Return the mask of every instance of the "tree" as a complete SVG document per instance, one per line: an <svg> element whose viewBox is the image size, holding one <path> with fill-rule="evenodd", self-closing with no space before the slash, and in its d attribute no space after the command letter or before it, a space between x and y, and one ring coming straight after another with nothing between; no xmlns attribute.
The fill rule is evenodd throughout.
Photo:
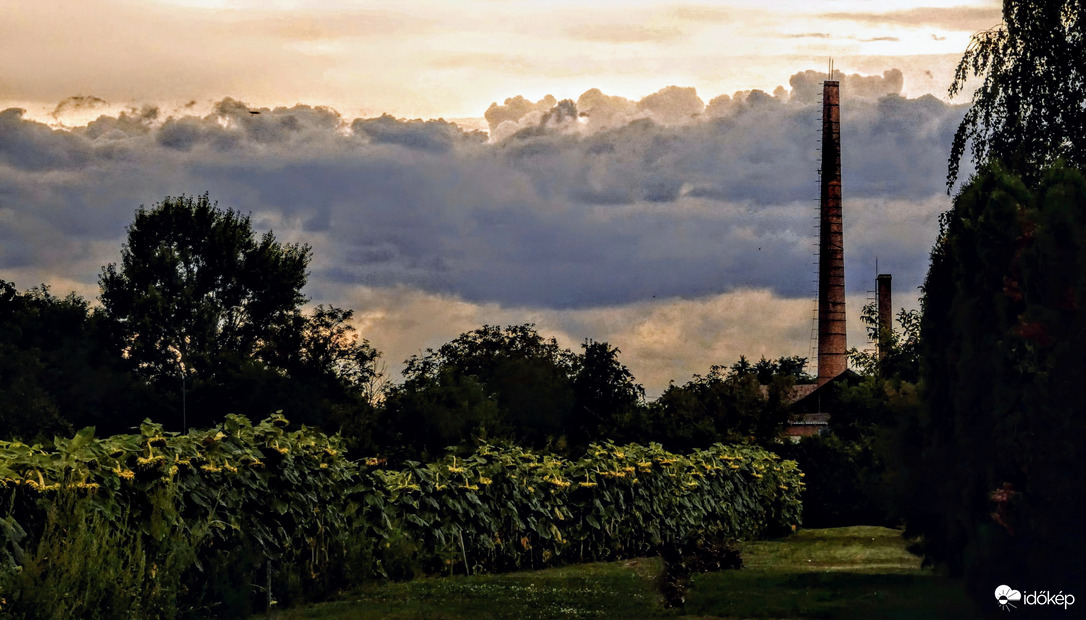
<svg viewBox="0 0 1086 620"><path fill-rule="evenodd" d="M958 66L950 92L951 97L962 92L969 77L983 77L984 81L974 94L971 107L960 124L953 141L947 180L948 193L956 181L967 142L971 143L973 161L979 167L991 159L999 160L1009 170L1031 183L1039 180L1042 169L1060 159L1074 166L1086 166L1086 2L1082 0L1003 0L1003 25L974 35Z"/></svg>
<svg viewBox="0 0 1086 620"><path fill-rule="evenodd" d="M882 350L878 353L865 352L852 347L848 352L850 363L864 375L907 382L914 384L918 382L920 368L919 345L921 313L917 310L907 311L903 307L895 318L900 329L884 329L880 328L877 306L874 301L864 306L861 317L870 340L880 343Z"/></svg>
<svg viewBox="0 0 1086 620"><path fill-rule="evenodd" d="M632 439L629 435L629 427L638 413L645 395L644 388L635 382L633 374L618 359L619 349L612 347L606 342L587 340L582 344L583 353L574 359L572 382L576 414L580 414L579 433L572 441L583 444L605 438L610 438L619 441Z"/></svg>
<svg viewBox="0 0 1086 620"><path fill-rule="evenodd" d="M152 391L120 357L111 355L109 323L90 311L87 301L73 293L61 298L53 295L45 285L20 294L11 283L0 281L0 437L25 439L51 439L52 435L91 425L97 426L100 433L126 432L145 417L149 404L154 402Z"/></svg>
<svg viewBox="0 0 1086 620"><path fill-rule="evenodd" d="M268 356L269 365L286 372L288 380L282 387L282 408L295 410L294 421L321 426L330 432L339 431L347 441L349 448L365 450L373 448L372 440L375 409L383 377L377 363L380 355L366 340L361 339L351 323L355 311L320 304L310 314L294 316L294 324L277 336L277 350Z"/></svg>
<svg viewBox="0 0 1086 620"><path fill-rule="evenodd" d="M120 266L110 263L100 274L101 299L106 315L118 323L125 353L150 379L181 378L212 378L229 353L244 360L265 356L277 336L295 321L305 297L301 294L311 253L309 245L279 244L271 231L256 239L248 216L220 208L205 194L199 197L168 197L150 209L139 208L123 247Z"/></svg>
<svg viewBox="0 0 1086 620"><path fill-rule="evenodd" d="M770 360L763 357L757 362L752 367L743 355L732 367L732 372L737 374L754 373L760 385L768 386L773 384L778 378L789 378L796 383L814 383L815 379L804 371L807 361L806 357L798 356L791 356Z"/></svg>
<svg viewBox="0 0 1086 620"><path fill-rule="evenodd" d="M502 438L512 434L505 426L496 401L484 386L472 376L465 376L452 368L442 367L424 375L411 376L402 385L392 386L387 391L375 433L377 447L383 454L398 459L411 458L421 460L429 460L440 457L447 447L466 445L478 438Z"/></svg>
<svg viewBox="0 0 1086 620"><path fill-rule="evenodd" d="M469 433L473 435L483 430L491 437L505 437L536 447L559 441L571 426L574 409L572 378L575 360L572 352L560 347L554 338L545 339L529 324L501 328L488 325L464 334L421 357L415 356L406 361L404 386L392 390L386 403L386 412L392 419L417 420L427 416L426 412L403 409L416 407L428 402L447 402L457 414L479 422L490 421L489 428L476 427ZM470 409L464 409L444 392L451 389L456 393L473 395L466 402L474 403ZM477 391L486 397L482 400L476 398ZM446 424L449 428L460 427L456 424ZM412 429L403 429L409 435Z"/></svg>
<svg viewBox="0 0 1086 620"><path fill-rule="evenodd" d="M283 342L296 339L294 332L304 324L299 310L306 299L301 293L311 252L307 245L281 244L270 231L257 239L248 216L222 209L205 194L199 197L168 197L150 209L141 206L127 232L120 263L104 267L99 279L104 316L113 324L116 335L115 347L162 395L174 394L180 425L209 425L231 411L259 418L284 407L281 401L292 393L285 383L287 369L273 365L282 355Z"/></svg>
<svg viewBox="0 0 1086 620"><path fill-rule="evenodd" d="M531 324L501 327L487 325L462 335L437 349L406 360L405 383L387 390L379 431L386 446L409 446L404 452L434 454L446 447L461 444L484 436L490 440L506 439L532 446L572 453L594 441L606 439L631 440L642 437L639 419L644 392L629 370L618 360L619 350L605 342L584 341L581 355L560 346L554 338L543 338Z"/></svg>
<svg viewBox="0 0 1086 620"><path fill-rule="evenodd" d="M991 582L1024 583L1059 591L1084 582L1086 571L1080 552L1086 546L1079 511L1082 480L1086 475L1080 440L1086 433L1086 409L1081 393L1086 337L1086 177L1079 171L1054 165L1032 186L995 165L986 166L958 196L945 218L925 283L921 329L922 378L927 406L903 435L913 441L908 528L924 536L926 556L963 576L979 600L991 600Z"/></svg>
<svg viewBox="0 0 1086 620"><path fill-rule="evenodd" d="M648 416L652 430L648 434L648 439L660 442L671 450L680 451L702 448L719 441L730 442L755 440L765 444L775 443L789 414L786 395L803 375L804 357L786 357L776 361L763 358L754 364L743 356L729 368L714 364L706 376L697 375L683 386L671 385L649 408Z"/></svg>

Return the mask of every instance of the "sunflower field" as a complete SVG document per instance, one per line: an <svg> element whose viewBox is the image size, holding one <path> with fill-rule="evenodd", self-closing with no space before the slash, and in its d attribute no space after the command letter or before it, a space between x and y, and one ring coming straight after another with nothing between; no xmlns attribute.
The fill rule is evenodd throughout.
<svg viewBox="0 0 1086 620"><path fill-rule="evenodd" d="M453 456L428 464L409 461L395 468L379 458L348 459L338 439L304 427L292 431L282 415L255 424L233 415L218 427L181 434L165 433L160 425L144 423L137 434L95 438L89 428L47 447L0 441L0 617L80 617L233 615L314 598L371 578L408 578L423 574L480 573L654 554L661 543L689 540L750 539L787 531L800 524L802 477L795 464L752 445L719 445L680 456L657 446L594 444L581 459L568 460L507 445L480 445L469 457Z"/></svg>

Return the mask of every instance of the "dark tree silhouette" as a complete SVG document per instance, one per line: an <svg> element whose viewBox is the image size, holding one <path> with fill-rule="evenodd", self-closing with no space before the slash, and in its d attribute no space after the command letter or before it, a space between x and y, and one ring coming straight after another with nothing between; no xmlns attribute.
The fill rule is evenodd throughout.
<svg viewBox="0 0 1086 620"><path fill-rule="evenodd" d="M110 323L97 313L90 312L88 302L73 293L62 298L53 295L45 285L20 294L11 283L0 281L0 437L50 440L53 434L67 434L78 428L93 425L106 434L128 431L143 418L155 399L148 385L133 373L127 361L112 353Z"/></svg>
<svg viewBox="0 0 1086 620"><path fill-rule="evenodd" d="M257 240L248 216L220 208L205 194L199 197L168 197L150 209L141 207L128 231L119 266L110 263L100 275L101 299L106 314L118 324L127 357L135 361L142 373L155 380L170 377L211 379L226 353L249 359L264 356L279 332L288 329L306 299L301 293L311 252L307 245L280 244L270 231Z"/></svg>
<svg viewBox="0 0 1086 620"><path fill-rule="evenodd" d="M979 601L990 601L992 581L1043 584L1054 591L1084 582L1086 566L1079 551L1086 545L1079 516L1081 485L1086 473L1080 442L1086 431L1086 412L1081 395L1086 323L1086 179L1081 172L1055 165L1032 187L996 166L988 166L960 193L946 217L925 284L921 330L922 377L928 409L901 435L914 441L911 495L907 504L910 528L924 536L928 557L964 576Z"/></svg>
<svg viewBox="0 0 1086 620"><path fill-rule="evenodd" d="M140 208L129 230L119 265L109 264L99 277L104 314L115 326L118 350L162 393L171 395L189 425L205 425L232 411L259 419L280 409L297 422L318 425L330 431L348 430L352 445L365 446L372 431L377 352L353 331L351 310L321 306L309 314L302 314L303 293L311 251L307 245L280 243L270 231L257 238L248 216L220 208L205 195L197 197L168 197L150 209Z"/></svg>
<svg viewBox="0 0 1086 620"><path fill-rule="evenodd" d="M1086 165L1086 2L1082 0L1003 0L1003 25L975 34L960 62L950 92L951 97L963 92L970 77L983 77L983 82L973 95L972 105L957 130L950 155L947 186L949 192L958 178L960 163L970 143L973 161L978 168L992 159L1001 161L1006 168L1030 183L1037 182L1044 168L1059 159L1076 166Z"/></svg>

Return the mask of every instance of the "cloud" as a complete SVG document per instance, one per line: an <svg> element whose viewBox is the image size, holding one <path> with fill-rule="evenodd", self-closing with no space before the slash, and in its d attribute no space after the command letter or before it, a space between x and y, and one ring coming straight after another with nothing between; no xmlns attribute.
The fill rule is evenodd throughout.
<svg viewBox="0 0 1086 620"><path fill-rule="evenodd" d="M409 148L440 153L448 152L460 141L486 142L487 136L481 132L465 133L461 128L444 120L428 121L417 120L407 121L399 121L388 114L374 119L358 119L352 122L351 128L355 136L367 138L373 143L396 144Z"/></svg>
<svg viewBox="0 0 1086 620"><path fill-rule="evenodd" d="M154 106L147 105L137 109L133 108L119 113L117 117L112 117L103 115L87 124L81 132L92 138L106 137L112 139L125 138L150 132L159 115L159 109Z"/></svg>
<svg viewBox="0 0 1086 620"><path fill-rule="evenodd" d="M835 71L834 78L841 81L841 99L846 102L852 99L876 99L889 95L900 95L904 81L902 72L897 69L888 69L880 76L855 74L843 75ZM820 100L822 89L822 82L828 77L825 72L810 70L792 75L789 80L791 91L791 99L796 102L813 103Z"/></svg>
<svg viewBox="0 0 1086 620"><path fill-rule="evenodd" d="M74 134L54 131L44 124L23 120L24 109L10 108L0 112L0 162L15 169L39 171L58 170L78 168L89 162L94 151L94 147Z"/></svg>
<svg viewBox="0 0 1086 620"><path fill-rule="evenodd" d="M531 125L537 124L547 112L556 105L557 101L551 94L536 102L530 102L520 95L506 99L503 104L492 103L489 108L485 111L484 116L488 123L492 135L499 132L499 128L504 122L513 123L513 127L520 127L525 121ZM505 133L510 133L508 128Z"/></svg>
<svg viewBox="0 0 1086 620"><path fill-rule="evenodd" d="M671 11L672 15L679 19L697 22L724 23L735 19L738 12L733 9L725 9L702 6L697 6L691 5L674 7Z"/></svg>
<svg viewBox="0 0 1086 620"><path fill-rule="evenodd" d="M625 125L636 117L638 110L637 103L622 97L605 95L599 88L593 88L580 95L576 102L576 106L580 113L586 120L589 131L594 132L604 129Z"/></svg>
<svg viewBox="0 0 1086 620"><path fill-rule="evenodd" d="M694 120L704 109L704 102L698 97L694 88L688 87L669 86L657 92L644 97L638 104L639 108L647 113L649 118L666 125L683 124Z"/></svg>
<svg viewBox="0 0 1086 620"><path fill-rule="evenodd" d="M315 255L306 292L314 301L346 304L375 321L368 337L397 351L442 344L425 338L451 338L486 321L509 323L537 320L577 343L585 337L612 340L649 376L706 371L706 361L729 363L739 354L805 354L806 323L798 310L812 297L819 133L817 94L823 74L813 71L794 74L790 91L743 91L704 102L693 89L669 86L636 102L591 88L575 99L511 97L487 110L490 137L444 121L405 120L386 116L349 119L320 106L256 107L238 99L222 98L204 115L164 112L149 105L98 118L84 127L60 130L26 119L19 109L0 110L0 276L26 288L44 281L93 293L100 266L116 261L134 210L172 195L208 192L223 206L251 214L257 230L273 229L282 241L311 243ZM850 295L863 300L875 262L893 271L897 288L911 295L923 277L939 214L950 205L944 191L945 153L963 110L931 97L903 98L901 72L843 77L842 124L847 282Z"/></svg>
<svg viewBox="0 0 1086 620"><path fill-rule="evenodd" d="M998 26L1002 21L1001 7L995 6L983 7L959 6L957 7L927 7L904 10L883 12L835 12L822 14L820 17L837 20L844 20L870 24L921 27L936 27L944 30L973 32Z"/></svg>
<svg viewBox="0 0 1086 620"><path fill-rule="evenodd" d="M56 119L69 112L99 109L109 105L105 100L94 96L76 95L67 98L58 103L50 115Z"/></svg>
<svg viewBox="0 0 1086 620"><path fill-rule="evenodd" d="M681 29L673 26L656 26L637 24L594 24L592 25L583 25L571 28L567 31L573 38L592 42L620 44L655 42L667 42L681 37L685 34Z"/></svg>
<svg viewBox="0 0 1086 620"><path fill-rule="evenodd" d="M343 10L310 11L303 14L293 10L289 19L283 19L283 15L269 9L257 9L255 18L236 17L232 27L235 31L239 29L252 35L271 34L288 40L307 41L325 41L359 37L374 37L389 38L409 32L416 36L439 28L439 21L418 12ZM221 20L223 12L216 12L215 17Z"/></svg>

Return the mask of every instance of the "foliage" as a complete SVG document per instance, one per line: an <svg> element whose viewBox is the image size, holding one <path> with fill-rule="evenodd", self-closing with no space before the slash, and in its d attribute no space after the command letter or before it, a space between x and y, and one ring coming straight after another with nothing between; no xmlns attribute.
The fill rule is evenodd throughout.
<svg viewBox="0 0 1086 620"><path fill-rule="evenodd" d="M461 375L452 369L442 368L420 380L409 380L399 386L392 386L386 396L377 427L378 443L389 457L398 460L417 458L427 460L440 454L445 447L463 445L485 435L500 435L502 420L496 403L489 392L474 377Z"/></svg>
<svg viewBox="0 0 1086 620"><path fill-rule="evenodd" d="M257 241L248 216L220 208L205 194L199 197L168 197L150 209L140 208L128 230L120 265L108 264L101 274L101 299L106 313L119 323L127 355L150 377L214 377L221 352L233 352L246 359L260 355L290 321L305 300L300 291L305 282L311 248L294 244L281 245L270 231Z"/></svg>
<svg viewBox="0 0 1086 620"><path fill-rule="evenodd" d="M843 526L883 524L886 518L877 493L881 474L879 457L869 440L845 439L835 434L802 438L798 443L784 443L774 449L783 457L795 461L805 474L804 523L810 527L839 527Z"/></svg>
<svg viewBox="0 0 1086 620"><path fill-rule="evenodd" d="M166 570L170 555L188 548L193 558L169 578L178 583L178 605L194 609L225 605L233 612L245 613L250 605L252 575L238 575L231 583L225 569L251 563L253 570L270 566L281 586L291 573L300 574L315 592L327 586L336 560L345 554L346 516L339 500L355 469L344 457L336 441L308 429L286 432L284 419L277 416L254 426L241 416L231 416L220 426L183 435L162 432L162 426L145 422L139 434L96 439L88 428L69 439L57 438L51 450L16 442L0 442L0 503L29 533L36 551L27 555L42 559L41 574L52 577L23 581L24 593L9 596L14 605L37 605L55 595L44 590L66 583L87 597L99 584L79 567L54 567L43 558L86 556L106 565L124 558L139 562L154 575L156 565ZM97 536L69 540L64 533L77 526ZM136 589L155 584L125 573ZM242 595L229 601L231 587Z"/></svg>
<svg viewBox="0 0 1086 620"><path fill-rule="evenodd" d="M0 281L0 438L22 438L28 440L57 433L67 434L74 427L96 424L110 432L122 432L142 420L140 413L154 399L150 388L131 373L127 363L109 353L110 326L98 315L89 311L88 302L72 293L62 298L55 296L43 285L20 294L11 283Z"/></svg>
<svg viewBox="0 0 1086 620"><path fill-rule="evenodd" d="M692 574L731 569L738 569L742 567L742 559L738 549L725 543L694 540L693 541L671 542L661 545L660 554L663 561L663 569L660 579L660 587L665 599L666 606L670 608L682 608L685 604L687 591Z"/></svg>
<svg viewBox="0 0 1086 620"><path fill-rule="evenodd" d="M850 362L860 375L858 381L837 383L821 402L833 412L829 422L830 436L802 438L798 444L786 444L777 449L782 456L796 460L808 475L808 492L805 497L805 511L809 524L818 527L832 527L865 524L899 525L903 516L896 504L902 497L900 482L902 473L911 467L913 445L902 439L903 429L919 407L918 385L920 369L920 312L901 309L896 318L900 330L880 328L877 305L871 302L865 306L861 318L871 339L882 344L880 354L860 351L854 348L849 351Z"/></svg>
<svg viewBox="0 0 1086 620"><path fill-rule="evenodd" d="M783 358L778 361L760 360L756 365L742 358L729 369L713 365L706 376L697 375L683 386L671 385L649 408L646 418L649 429L642 431L642 437L653 437L672 449L685 450L706 446L717 441L729 442L754 440L766 445L774 443L789 415L785 397L798 379L805 379L802 370L805 362L804 358Z"/></svg>
<svg viewBox="0 0 1086 620"><path fill-rule="evenodd" d="M360 342L350 322L355 311L331 306L326 307L322 304L317 306L313 314L304 323L302 330L302 346L296 348L299 353L298 362L315 374L325 374L335 383L353 388L354 392L371 402L375 399L374 384L379 376L374 364L379 354L365 341Z"/></svg>
<svg viewBox="0 0 1086 620"><path fill-rule="evenodd" d="M281 337L271 365L284 370L287 381L277 382L279 403L293 411L294 417L308 424L315 424L329 431L339 431L351 449L372 449L376 406L383 377L378 367L379 353L365 340L360 340L351 322L355 311L321 304L308 315L296 315L292 326Z"/></svg>
<svg viewBox="0 0 1086 620"><path fill-rule="evenodd" d="M172 403L171 427L204 426L220 422L227 413L241 413L255 420L283 409L299 420L333 431L346 430L355 445L368 445L372 431L375 388L379 381L376 350L358 337L350 323L354 311L320 305L309 315L301 311L311 249L306 245L280 243L270 231L257 238L248 216L222 209L206 195L169 197L149 209L140 207L122 248L120 264L106 265L100 278L103 319L114 335L111 349L148 380L162 400Z"/></svg>
<svg viewBox="0 0 1086 620"><path fill-rule="evenodd" d="M347 462L337 441L308 429L286 432L281 416L253 425L241 416L231 416L217 428L180 435L163 432L160 425L144 423L140 434L96 439L88 428L71 439L57 439L51 449L14 442L0 442L0 499L5 521L25 528L27 536L9 536L5 548L26 550L18 569L0 571L12 614L84 614L59 592L66 592L109 615L136 595L157 616L187 609L226 615L248 614L259 602L265 571L274 575L272 589L278 598L320 593L347 582L377 576L408 578L422 572L481 572L642 555L669 541L747 538L786 531L799 524L802 481L795 464L753 447L717 445L682 457L655 446L596 444L583 459L570 461L517 448L485 444L466 459L451 455L427 466L412 460L396 470L376 458ZM89 569L96 564L113 577L110 584L99 583ZM85 533L75 537L62 533L75 529Z"/></svg>
<svg viewBox="0 0 1086 620"><path fill-rule="evenodd" d="M573 411L573 392L570 378L573 364L572 355L558 346L555 340L542 338L530 324L503 328L488 326L464 334L424 357L409 359L404 373L408 383L424 382L443 369L462 377L472 377L494 398L500 420L498 430L504 436L515 435L515 439L533 445L540 445L561 435Z"/></svg>
<svg viewBox="0 0 1086 620"><path fill-rule="evenodd" d="M483 444L469 457L450 456L429 466L409 461L403 470L367 469L352 494L359 506L354 529L364 529L366 540L389 541L400 535L416 543L416 565L422 572L480 572L629 557L651 553L663 542L702 538L708 540L747 538L786 531L799 523L801 476L794 464L755 447L718 445L683 456L667 452L657 444L645 446L594 444L582 459L570 461L517 448ZM383 561L378 570L387 574Z"/></svg>
<svg viewBox="0 0 1086 620"><path fill-rule="evenodd" d="M807 359L800 356L791 356L774 359L766 359L763 355L758 362L752 364L742 355L739 360L732 365L730 369L733 374L739 376L754 375L760 385L769 386L780 378L789 379L795 383L814 383L816 379L805 373Z"/></svg>
<svg viewBox="0 0 1086 620"><path fill-rule="evenodd" d="M1074 166L1086 165L1086 4L1081 0L1003 0L1003 25L974 35L959 64L950 91L951 96L963 92L968 78L983 76L984 80L973 96L972 104L956 132L950 157L947 184L949 191L958 177L959 165L969 141L974 163L979 167L991 160L1002 161L1007 168L1032 183L1039 180L1041 170L1060 159Z"/></svg>
<svg viewBox="0 0 1086 620"><path fill-rule="evenodd" d="M444 447L482 438L511 440L524 445L562 450L618 435L640 403L645 393L618 359L619 350L603 342L585 341L582 355L560 347L555 339L543 339L531 324L501 327L487 325L463 334L438 349L407 359L403 384L388 389L380 431L386 434L379 444L402 447L403 455L425 458L439 453Z"/></svg>
<svg viewBox="0 0 1086 620"><path fill-rule="evenodd" d="M158 537L144 536L127 516L114 521L95 509L96 505L76 492L65 490L58 493L55 502L48 508L43 532L31 555L24 558L0 583L10 603L5 610L12 617L42 618L175 617L178 613L178 599L182 596L180 578L195 562L193 532L175 530ZM196 532L195 545L199 545L207 529Z"/></svg>
<svg viewBox="0 0 1086 620"><path fill-rule="evenodd" d="M966 576L978 597L986 596L993 580L1054 589L1082 583L1086 572L1079 550L1086 546L1074 503L1086 473L1079 443L1086 431L1081 386L1086 329L1086 184L1081 172L1057 166L1047 171L1039 184L1031 188L999 167L989 166L964 189L945 218L924 288L924 314L921 328L927 409L902 436L912 440L911 453L919 465L910 481L909 527L924 536L928 558Z"/></svg>
<svg viewBox="0 0 1086 620"><path fill-rule="evenodd" d="M896 317L899 330L884 330L880 328L877 305L874 301L865 305L861 314L861 320L864 324L870 340L880 343L881 352L873 353L851 348L848 353L850 364L863 375L876 376L915 384L919 380L920 362L919 354L920 348L919 344L921 315L919 311L901 309Z"/></svg>
<svg viewBox="0 0 1086 620"><path fill-rule="evenodd" d="M573 358L572 386L575 405L575 417L579 419L572 442L580 443L607 438L620 439L635 417L645 397L645 392L628 369L618 361L619 349L610 346L605 342L586 340L582 345L583 353Z"/></svg>

